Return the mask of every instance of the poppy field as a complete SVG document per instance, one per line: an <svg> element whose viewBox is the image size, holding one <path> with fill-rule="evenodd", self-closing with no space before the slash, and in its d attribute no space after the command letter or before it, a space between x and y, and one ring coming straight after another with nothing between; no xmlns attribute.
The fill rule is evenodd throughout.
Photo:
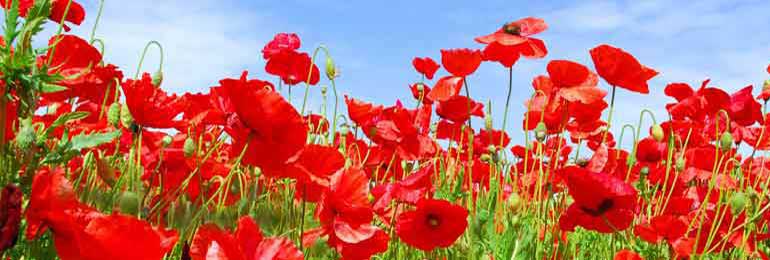
<svg viewBox="0 0 770 260"><path fill-rule="evenodd" d="M217 85L192 94L164 92L161 42L149 41L137 68L121 68L103 59L104 42L68 33L86 19L85 7L73 0L0 0L3 11L0 59L0 253L4 259L125 260L470 259L767 259L770 247L770 114L765 113L770 95L770 79L757 89L750 85L731 94L706 80L697 85L672 81L663 87L648 84L659 72L619 46L602 44L585 51L591 65L548 56L548 44L537 37L549 27L544 19L527 17L482 29L475 39L477 45L442 49L433 57L415 57L412 61L415 82L404 82L413 99L382 105L337 91L338 67L326 46L314 48L294 33L278 33L261 48L268 78L259 79L245 71L238 75L223 75ZM616 92L644 95L662 91L668 98L663 115L639 108L639 122L618 122L615 100ZM504 111L492 111L491 97L474 96L474 74L482 63L494 64L506 72L507 87L498 86ZM512 74L516 64L547 58L546 74L532 75L530 88L513 87ZM312 113L308 100L312 92L321 99L322 109ZM146 52L160 51L160 66L144 58ZM529 94L528 100L511 100L512 92ZM508 113L513 106L525 106L524 114ZM51 38L39 35L46 28L56 30Z"/></svg>

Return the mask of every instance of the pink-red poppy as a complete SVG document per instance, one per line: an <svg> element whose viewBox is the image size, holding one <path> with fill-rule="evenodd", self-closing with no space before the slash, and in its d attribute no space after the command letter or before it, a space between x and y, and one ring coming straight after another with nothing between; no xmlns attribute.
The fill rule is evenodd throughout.
<svg viewBox="0 0 770 260"><path fill-rule="evenodd" d="M181 109L179 99L175 94L169 95L163 90L152 84L152 79L149 73L144 73L141 79L128 79L121 85L126 98L126 104L136 124L142 127L163 128L170 128L175 126L175 117L181 113Z"/></svg>
<svg viewBox="0 0 770 260"><path fill-rule="evenodd" d="M262 51L264 59L270 59L275 55L285 50L295 50L300 49L301 41L298 35L294 33L279 33L274 36L274 38L263 47Z"/></svg>

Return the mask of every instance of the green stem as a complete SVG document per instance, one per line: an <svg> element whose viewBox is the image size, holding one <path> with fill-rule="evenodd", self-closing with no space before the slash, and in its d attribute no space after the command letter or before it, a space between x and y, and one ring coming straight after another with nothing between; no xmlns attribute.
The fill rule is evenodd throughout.
<svg viewBox="0 0 770 260"><path fill-rule="evenodd" d="M100 2L99 7L97 12L97 16L94 23L90 36L90 41L92 41L93 42L95 35L96 30L100 21L104 5L104 0L100 0Z"/></svg>
<svg viewBox="0 0 770 260"><path fill-rule="evenodd" d="M134 78L138 78L145 58L150 46L154 45L158 47L160 54L159 71L162 71L164 62L164 53L162 45L158 42L154 40L148 42L145 47L140 58L140 60L136 70Z"/></svg>
<svg viewBox="0 0 770 260"><path fill-rule="evenodd" d="M508 89L506 101L504 111L502 129L502 130L504 134L507 128L507 118L509 110L511 97L512 93L512 67L509 67ZM500 146L502 147L503 143L504 137L505 136L501 135Z"/></svg>
<svg viewBox="0 0 770 260"><path fill-rule="evenodd" d="M613 85L612 90L610 107L609 108L607 123L607 127L604 132L602 139L602 143L605 143L608 131L609 132L610 131L612 118L614 109L615 98L616 94L616 86Z"/></svg>
<svg viewBox="0 0 770 260"><path fill-rule="evenodd" d="M304 115L307 101L309 94L310 89L310 85L309 83L311 79L312 75L313 69L312 69L315 64L316 57L319 51L323 50L327 58L330 57L328 49L323 45L319 45L314 51L308 71L308 75L307 80L303 83L305 83L306 89L304 96L303 101L301 108L301 115Z"/></svg>

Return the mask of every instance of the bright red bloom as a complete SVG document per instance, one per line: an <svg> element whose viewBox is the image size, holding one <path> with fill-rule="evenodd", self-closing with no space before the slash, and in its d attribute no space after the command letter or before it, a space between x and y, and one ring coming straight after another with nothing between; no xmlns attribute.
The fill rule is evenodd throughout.
<svg viewBox="0 0 770 260"><path fill-rule="evenodd" d="M536 39L530 39L529 41L516 45L508 46L510 45L504 45L497 42L493 42L486 46L483 51L483 57L484 61L495 61L508 68L512 67L518 60L520 56L532 59L545 57L547 54L547 50L543 41Z"/></svg>
<svg viewBox="0 0 770 260"><path fill-rule="evenodd" d="M476 71L482 61L482 51L463 48L461 49L442 49L441 52L442 56L441 58L443 67L454 76L461 77L465 77Z"/></svg>
<svg viewBox="0 0 770 260"><path fill-rule="evenodd" d="M126 103L132 116L137 124L142 127L163 128L172 128L175 124L174 119L181 111L179 99L175 94L169 96L163 90L152 84L152 79L149 73L144 73L141 79L137 80L128 79L122 85L123 92L125 93Z"/></svg>
<svg viewBox="0 0 770 260"><path fill-rule="evenodd" d="M639 162L644 163L656 163L665 157L666 153L666 144L664 143L655 141L653 138L648 137L641 140L637 145L636 158Z"/></svg>
<svg viewBox="0 0 770 260"><path fill-rule="evenodd" d="M416 83L409 86L411 92L416 101L422 101L423 104L427 105L431 105L433 104L433 100L426 96L432 91L430 87L422 83Z"/></svg>
<svg viewBox="0 0 770 260"><path fill-rule="evenodd" d="M246 216L239 219L237 228L233 235L212 224L202 225L197 231L192 241L189 254L191 260L292 260L299 260L304 259L303 253L297 249L291 240L284 238L263 238L262 234L260 229L251 217Z"/></svg>
<svg viewBox="0 0 770 260"><path fill-rule="evenodd" d="M436 113L441 117L452 121L456 123L462 123L470 119L471 116L484 117L484 105L464 96L457 95L445 101L439 102L436 109Z"/></svg>
<svg viewBox="0 0 770 260"><path fill-rule="evenodd" d="M640 255L632 251L625 249L622 250L617 252L613 259L614 260L644 260Z"/></svg>
<svg viewBox="0 0 770 260"><path fill-rule="evenodd" d="M590 50L591 56L598 74L603 78L611 85L627 89L631 91L637 92L645 94L649 92L647 81L656 76L658 72L641 64L630 54L621 49L609 45L603 44Z"/></svg>
<svg viewBox="0 0 770 260"><path fill-rule="evenodd" d="M688 225L689 224L682 219L671 215L663 215L652 218L648 223L637 225L634 229L635 234L647 242L655 244L664 240L670 243L673 243L684 236L687 231Z"/></svg>
<svg viewBox="0 0 770 260"><path fill-rule="evenodd" d="M300 39L297 34L293 33L277 33L274 37L270 42L263 47L262 51L264 59L271 59L275 55L285 50L296 50L300 48L301 43Z"/></svg>
<svg viewBox="0 0 770 260"><path fill-rule="evenodd" d="M435 73L440 67L434 60L429 57L425 57L421 58L416 56L412 61L413 66L419 73L423 75L430 80L432 80Z"/></svg>
<svg viewBox="0 0 770 260"><path fill-rule="evenodd" d="M72 0L51 0L51 11L49 19L57 23L68 22L72 23L79 26L85 18L85 11L82 5ZM29 10L34 5L34 0L4 0L0 0L0 5L4 8L9 8L12 2L13 1L19 1L19 12L22 17L26 17ZM71 30L68 25L64 24L63 26L66 31ZM65 10L66 12L66 18L65 15Z"/></svg>
<svg viewBox="0 0 770 260"><path fill-rule="evenodd" d="M426 97L433 101L445 101L459 94L465 80L461 77L453 76L447 76L443 77L436 82L433 88L428 93Z"/></svg>
<svg viewBox="0 0 770 260"><path fill-rule="evenodd" d="M269 176L278 176L285 173L282 169L304 148L308 129L302 117L291 104L286 101L280 94L265 86L273 86L266 82L258 80L246 80L248 73L244 72L240 79L223 79L220 83L228 97L237 115L237 121L230 122L228 132L233 138L233 153L236 157L247 147L243 159L243 163L260 167Z"/></svg>
<svg viewBox="0 0 770 260"><path fill-rule="evenodd" d="M396 224L396 233L403 242L424 251L431 251L436 248L445 248L451 246L464 232L468 224L467 220L468 212L464 207L452 204L448 201L444 200L430 199L422 199L417 202L416 210L405 212L398 216Z"/></svg>
<svg viewBox="0 0 770 260"><path fill-rule="evenodd" d="M731 95L729 108L730 122L735 123L741 126L748 126L752 125L756 122L761 123L763 122L762 105L755 100L752 95L753 86L748 86Z"/></svg>
<svg viewBox="0 0 770 260"><path fill-rule="evenodd" d="M666 105L666 109L671 113L673 119L680 119L689 118L695 121L705 121L706 118L714 116L721 109L727 110L730 103L730 96L724 91L718 88L712 87L708 87L709 79L703 81L700 88L696 91L686 83L672 83L667 85L664 91L666 95L676 99L678 103L671 103Z"/></svg>
<svg viewBox="0 0 770 260"><path fill-rule="evenodd" d="M289 49L285 49L275 54L273 54L267 62L265 69L269 74L279 76L286 85L295 85L306 81L309 85L314 85L318 83L320 79L320 73L318 68L312 61L308 54Z"/></svg>
<svg viewBox="0 0 770 260"><path fill-rule="evenodd" d="M532 17L528 17L512 22L508 23L494 33L485 36L477 37L475 40L480 43L486 44L490 44L494 42L507 46L512 46L527 42L528 41L533 39L528 37L544 31L548 28L547 24L541 19Z"/></svg>
<svg viewBox="0 0 770 260"><path fill-rule="evenodd" d="M576 226L580 226L586 229L593 230L603 233L611 233L627 229L631 224L637 211L637 191L630 185L618 178L602 173L597 173L575 166L570 166L561 170L565 176L569 194L573 197L574 201L560 218L560 226L562 230L573 231Z"/></svg>

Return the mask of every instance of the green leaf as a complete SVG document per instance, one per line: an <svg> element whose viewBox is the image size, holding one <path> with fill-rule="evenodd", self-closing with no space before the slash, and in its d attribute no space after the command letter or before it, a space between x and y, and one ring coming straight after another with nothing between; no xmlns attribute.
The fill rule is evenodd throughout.
<svg viewBox="0 0 770 260"><path fill-rule="evenodd" d="M83 134L72 137L70 141L70 149L72 150L79 151L83 149L96 147L100 145L105 144L110 142L121 135L122 133L119 129L112 132L102 133L89 134L87 135Z"/></svg>
<svg viewBox="0 0 770 260"><path fill-rule="evenodd" d="M11 0L11 7L7 10L6 15L4 30L5 30L5 40L9 47L15 39L18 34L17 28L18 24L19 14L19 4L20 0Z"/></svg>
<svg viewBox="0 0 770 260"><path fill-rule="evenodd" d="M85 118L89 116L90 114L89 112L81 111L76 111L78 112L74 112L66 113L58 117L46 130L45 135L47 136L51 134L56 127L62 126L68 122Z"/></svg>
<svg viewBox="0 0 770 260"><path fill-rule="evenodd" d="M66 90L69 88L62 86L54 84L47 83L43 83L40 90L41 93L52 93L61 91Z"/></svg>

